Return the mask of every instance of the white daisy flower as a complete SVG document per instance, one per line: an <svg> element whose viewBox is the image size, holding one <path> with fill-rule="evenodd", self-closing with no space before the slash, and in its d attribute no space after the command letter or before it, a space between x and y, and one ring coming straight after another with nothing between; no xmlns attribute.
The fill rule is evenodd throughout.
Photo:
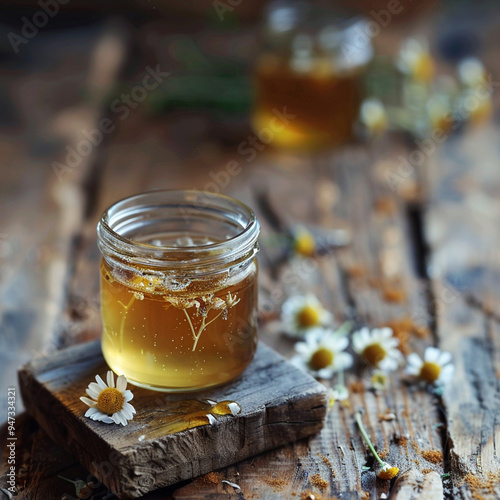
<svg viewBox="0 0 500 500"><path fill-rule="evenodd" d="M393 336L393 330L387 327L383 328L370 330L365 327L353 334L352 342L354 351L364 358L367 362L381 370L388 371L397 370L402 355L398 349L399 340Z"/></svg>
<svg viewBox="0 0 500 500"><path fill-rule="evenodd" d="M484 86L486 79L486 71L484 66L481 61L474 57L470 57L463 60L459 63L458 68L458 72L460 80L463 84L473 88Z"/></svg>
<svg viewBox="0 0 500 500"><path fill-rule="evenodd" d="M385 372L381 370L375 370L372 375L371 378L371 384L372 388L376 391L381 391L385 390L388 386L389 382L389 378L386 372Z"/></svg>
<svg viewBox="0 0 500 500"><path fill-rule="evenodd" d="M304 337L306 333L318 328L327 326L331 322L333 318L332 314L325 309L317 298L311 294L304 296L299 295L290 297L283 303L281 318L283 329L289 335L296 338L300 338Z"/></svg>
<svg viewBox="0 0 500 500"><path fill-rule="evenodd" d="M360 113L360 120L366 127L370 135L377 135L384 131L388 125L388 119L386 111L381 101L376 98L370 98L364 100L362 103Z"/></svg>
<svg viewBox="0 0 500 500"><path fill-rule="evenodd" d="M335 372L347 369L352 365L352 356L344 351L347 347L349 342L345 335L338 335L331 330L321 329L307 333L305 342L299 342L294 346L298 354L291 359L292 363L301 369L310 373L319 378L328 379L332 377Z"/></svg>
<svg viewBox="0 0 500 500"><path fill-rule="evenodd" d="M415 353L410 354L407 359L408 363L406 370L408 373L415 376L424 382L438 386L445 386L451 379L454 372L454 366L451 362L452 358L451 354L447 352L443 352L437 348L430 346L425 349L424 361Z"/></svg>
<svg viewBox="0 0 500 500"><path fill-rule="evenodd" d="M133 399L133 395L130 390L126 390L127 384L127 380L125 376L121 374L117 379L115 388L114 374L110 369L107 373L107 385L98 374L95 376L96 382L91 382L86 390L90 398L80 396L80 400L90 407L86 412L85 416L97 421L101 421L105 423L114 423L126 426L128 420L132 420L136 411L133 406L128 402Z"/></svg>
<svg viewBox="0 0 500 500"><path fill-rule="evenodd" d="M414 79L423 83L427 83L433 80L435 70L435 63L429 51L428 44L424 42L414 39L408 39L401 48L397 65L401 71Z"/></svg>

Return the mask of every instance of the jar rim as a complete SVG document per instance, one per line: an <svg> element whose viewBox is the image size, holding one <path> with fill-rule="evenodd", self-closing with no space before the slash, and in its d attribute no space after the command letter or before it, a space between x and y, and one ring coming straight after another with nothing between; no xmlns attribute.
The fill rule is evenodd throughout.
<svg viewBox="0 0 500 500"><path fill-rule="evenodd" d="M212 271L252 258L258 250L257 241L260 230L260 226L252 209L238 200L229 196L202 190L160 189L140 193L123 198L112 204L104 210L97 225L98 245L104 257L120 261L125 268L127 263L155 268L180 269L205 275L209 267ZM191 246L155 245L130 238L121 234L117 228L121 223L125 228L127 221L126 217L136 214L130 221L137 223L138 213L144 215L154 207L159 210L169 207L175 209L176 205L179 211L185 205L195 212L197 210L201 213L213 206L219 213L224 210L228 211L227 221L231 220L238 228L238 232L221 241L204 245Z"/></svg>

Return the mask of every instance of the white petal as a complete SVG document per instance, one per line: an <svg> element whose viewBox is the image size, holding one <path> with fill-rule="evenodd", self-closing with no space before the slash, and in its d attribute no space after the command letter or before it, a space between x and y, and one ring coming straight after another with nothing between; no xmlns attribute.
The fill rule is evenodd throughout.
<svg viewBox="0 0 500 500"><path fill-rule="evenodd" d="M88 387L88 389L89 389L96 393L99 395L103 389L100 385L94 382L91 382Z"/></svg>
<svg viewBox="0 0 500 500"><path fill-rule="evenodd" d="M136 412L135 408L129 403L125 402L124 404L124 408L126 408L133 414L137 413Z"/></svg>
<svg viewBox="0 0 500 500"><path fill-rule="evenodd" d="M423 363L422 359L415 353L411 353L407 358L407 365L406 372L412 374L416 375L419 373Z"/></svg>
<svg viewBox="0 0 500 500"><path fill-rule="evenodd" d="M311 351L311 350L307 343L303 342L297 342L295 345L295 351L300 354L305 355L309 355Z"/></svg>
<svg viewBox="0 0 500 500"><path fill-rule="evenodd" d="M103 415L100 419L100 421L105 422L103 423L109 424L114 423L113 419L109 416L105 414L103 414Z"/></svg>
<svg viewBox="0 0 500 500"><path fill-rule="evenodd" d="M116 387L119 391L123 393L126 389L127 385L127 380L125 376L124 375L120 375L117 380L116 385Z"/></svg>
<svg viewBox="0 0 500 500"><path fill-rule="evenodd" d="M352 345L355 352L360 353L364 350L364 345L361 339L361 333L356 331L353 335L352 340Z"/></svg>
<svg viewBox="0 0 500 500"><path fill-rule="evenodd" d="M123 395L125 399L126 402L128 402L132 400L134 396L132 392L129 390L125 390L123 393Z"/></svg>
<svg viewBox="0 0 500 500"><path fill-rule="evenodd" d="M92 408L93 407L97 405L97 402L90 399L86 397L80 397L80 400L86 404L88 406Z"/></svg>
<svg viewBox="0 0 500 500"><path fill-rule="evenodd" d="M317 371L315 373L318 378L327 379L333 378L332 377L335 371L331 368L327 367L328 368L324 368Z"/></svg>
<svg viewBox="0 0 500 500"><path fill-rule="evenodd" d="M97 421L102 421L103 419L106 415L103 413L99 411L93 413L88 415L92 420Z"/></svg>
<svg viewBox="0 0 500 500"><path fill-rule="evenodd" d="M104 390L105 388L106 390L107 386L99 375L96 375L95 379L100 388Z"/></svg>
<svg viewBox="0 0 500 500"><path fill-rule="evenodd" d="M115 386L114 379L114 375L112 371L110 370L108 370L107 375L107 381L108 387L114 388Z"/></svg>
<svg viewBox="0 0 500 500"><path fill-rule="evenodd" d="M237 403L233 402L228 404L228 408L230 409L231 413L233 416L238 414L241 412L241 408L240 407Z"/></svg>
<svg viewBox="0 0 500 500"><path fill-rule="evenodd" d="M426 348L424 356L425 361L432 362L437 362L438 359L440 355L440 350L432 346L430 346Z"/></svg>
<svg viewBox="0 0 500 500"><path fill-rule="evenodd" d="M330 344L333 348L334 352L339 352L344 350L348 347L349 341L347 337L338 337L330 341Z"/></svg>
<svg viewBox="0 0 500 500"><path fill-rule="evenodd" d="M398 363L395 359L390 357L386 357L379 363L379 367L381 370L388 371L392 371L397 369L398 367Z"/></svg>
<svg viewBox="0 0 500 500"><path fill-rule="evenodd" d="M98 397L101 391L102 390L97 391L93 388L89 387L86 389L86 393L92 398L97 400ZM97 385L96 383L95 385Z"/></svg>
<svg viewBox="0 0 500 500"><path fill-rule="evenodd" d="M90 408L86 411L85 416L86 417L91 417L97 412L99 412L100 411L96 408Z"/></svg>
<svg viewBox="0 0 500 500"><path fill-rule="evenodd" d="M119 412L116 412L110 416L114 423L119 424L121 423L121 418Z"/></svg>
<svg viewBox="0 0 500 500"><path fill-rule="evenodd" d="M345 370L351 367L353 363L353 359L351 355L349 353L341 352L343 353L338 353L336 356L335 365L338 370Z"/></svg>
<svg viewBox="0 0 500 500"><path fill-rule="evenodd" d="M120 409L120 414L127 420L131 420L133 419L133 415L127 408L123 407L121 411Z"/></svg>
<svg viewBox="0 0 500 500"><path fill-rule="evenodd" d="M454 365L452 364L447 364L442 370L439 378L438 381L440 384L445 385L452 379L454 372Z"/></svg>
<svg viewBox="0 0 500 500"><path fill-rule="evenodd" d="M391 339L384 340L382 343L383 346L387 349L393 349L398 347L399 345L399 339L397 338L389 338Z"/></svg>
<svg viewBox="0 0 500 500"><path fill-rule="evenodd" d="M320 322L324 325L330 324L333 319L333 315L328 311L324 309L323 309L320 315Z"/></svg>
<svg viewBox="0 0 500 500"><path fill-rule="evenodd" d="M451 362L452 358L452 354L448 352L441 352L439 358L439 362L440 366L443 366Z"/></svg>
<svg viewBox="0 0 500 500"><path fill-rule="evenodd" d="M393 330L390 328L387 327L379 329L379 337L384 339L388 339L392 337L393 335Z"/></svg>

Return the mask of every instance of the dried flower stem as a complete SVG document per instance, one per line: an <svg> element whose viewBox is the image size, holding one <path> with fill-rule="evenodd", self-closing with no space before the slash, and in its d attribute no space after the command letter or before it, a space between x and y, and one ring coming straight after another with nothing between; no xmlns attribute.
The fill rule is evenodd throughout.
<svg viewBox="0 0 500 500"><path fill-rule="evenodd" d="M193 346L192 351L195 351L199 340L204 330L224 312L221 311L212 319L208 322L205 321L211 308L208 308L205 315L202 318L202 322L196 334L193 324L186 309L183 309L185 315L187 319L191 329L193 336L194 342Z"/></svg>
<svg viewBox="0 0 500 500"><path fill-rule="evenodd" d="M124 308L124 312L121 319L119 336L120 352L122 352L123 348L123 332L125 321L126 320L129 308L130 308L135 300L135 295L132 295L131 299L127 305L124 304L120 301L118 301L118 305L119 304Z"/></svg>

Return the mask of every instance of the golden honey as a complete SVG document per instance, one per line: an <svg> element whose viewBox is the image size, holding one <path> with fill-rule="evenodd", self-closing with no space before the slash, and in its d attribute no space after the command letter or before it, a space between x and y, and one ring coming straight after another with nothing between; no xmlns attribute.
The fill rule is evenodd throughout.
<svg viewBox="0 0 500 500"><path fill-rule="evenodd" d="M288 60L263 56L257 64L255 72L256 100L252 118L253 129L257 131L271 128L273 135L272 144L277 147L292 150L310 150L341 144L351 137L354 124L357 118L360 104L359 71L338 75L328 61L319 59L310 63L310 68L305 71L298 71L291 68ZM277 111L285 110L293 117L280 127L274 126Z"/></svg>
<svg viewBox="0 0 500 500"><path fill-rule="evenodd" d="M178 231L163 233L161 245L147 245L145 250L156 265L147 266L148 261L130 257L125 250L122 255L114 254L101 242L103 253L101 268L102 352L108 364L117 374L124 374L132 384L163 391L183 391L196 390L222 384L240 375L252 360L257 346L257 270L255 240L249 241L236 260L226 258L229 251L234 258L236 248L232 238L218 240L215 234L206 244L207 237L195 233L189 234L189 223L180 237ZM199 219L195 218L194 224L198 226L208 216L203 210ZM136 242L137 252L144 251L143 243ZM140 234L151 229L146 223ZM134 250L133 239L127 251ZM181 196L178 191L167 192L167 197L172 193ZM154 238L158 239L158 232L153 230ZM176 218L169 212L169 218ZM145 214L144 207L139 212Z"/></svg>
<svg viewBox="0 0 500 500"><path fill-rule="evenodd" d="M358 16L339 10L332 4L312 2L279 1L268 4L262 27L261 48L254 65L255 96L251 119L253 128L259 139L279 148L295 151L312 151L341 144L351 137L358 114L361 98L360 78L372 56L371 38L367 33L367 22Z"/></svg>

